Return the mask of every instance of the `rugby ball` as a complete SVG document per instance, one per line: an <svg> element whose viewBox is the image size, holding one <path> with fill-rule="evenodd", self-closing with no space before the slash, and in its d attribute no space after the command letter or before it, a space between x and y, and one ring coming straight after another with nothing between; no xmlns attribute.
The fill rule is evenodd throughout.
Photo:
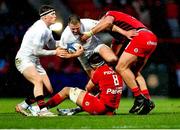
<svg viewBox="0 0 180 130"><path fill-rule="evenodd" d="M78 43L71 43L67 44L67 51L70 53L74 53L79 49L81 45Z"/></svg>

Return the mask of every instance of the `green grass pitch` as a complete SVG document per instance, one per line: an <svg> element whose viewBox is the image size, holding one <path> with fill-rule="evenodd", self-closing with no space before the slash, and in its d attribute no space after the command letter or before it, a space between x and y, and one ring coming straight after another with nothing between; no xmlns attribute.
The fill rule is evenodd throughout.
<svg viewBox="0 0 180 130"><path fill-rule="evenodd" d="M121 101L120 106L117 112L117 115L113 116L93 116L88 114L84 112L73 116L69 116L47 117L29 117L23 116L18 113L15 113L14 108L16 104L22 101L22 99L8 98L0 98L0 129L121 129L140 129L138 128L147 129L167 129L165 128L172 129L180 129L180 99L157 98L153 98L156 105L156 108L148 115L136 115L128 114L128 110L129 110L133 103L133 98L123 98ZM57 107L65 108L76 107L72 102L68 100ZM50 110L56 113L56 107Z"/></svg>

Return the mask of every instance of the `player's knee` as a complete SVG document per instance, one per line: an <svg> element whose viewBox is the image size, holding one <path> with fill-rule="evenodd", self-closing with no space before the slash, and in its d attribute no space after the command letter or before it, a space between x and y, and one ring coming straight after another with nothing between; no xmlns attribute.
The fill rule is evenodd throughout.
<svg viewBox="0 0 180 130"><path fill-rule="evenodd" d="M121 69L117 66L116 65L115 70L120 74Z"/></svg>
<svg viewBox="0 0 180 130"><path fill-rule="evenodd" d="M65 87L60 91L63 91L63 93L66 93L64 94L68 95L71 87Z"/></svg>
<svg viewBox="0 0 180 130"><path fill-rule="evenodd" d="M76 87L77 88L70 88L69 92L69 96L70 100L74 102L75 103L76 103L79 96L82 90Z"/></svg>
<svg viewBox="0 0 180 130"><path fill-rule="evenodd" d="M117 64L118 58L116 57L114 57L110 59L109 64L111 66L115 67Z"/></svg>
<svg viewBox="0 0 180 130"><path fill-rule="evenodd" d="M107 62L117 64L118 58L115 56L109 56L111 57L107 57Z"/></svg>
<svg viewBox="0 0 180 130"><path fill-rule="evenodd" d="M67 91L72 87L65 87L61 90Z"/></svg>
<svg viewBox="0 0 180 130"><path fill-rule="evenodd" d="M118 61L118 57L114 55L112 58L112 61L117 62Z"/></svg>
<svg viewBox="0 0 180 130"><path fill-rule="evenodd" d="M116 65L115 70L120 74L122 74L126 68L124 65L120 63L121 64Z"/></svg>

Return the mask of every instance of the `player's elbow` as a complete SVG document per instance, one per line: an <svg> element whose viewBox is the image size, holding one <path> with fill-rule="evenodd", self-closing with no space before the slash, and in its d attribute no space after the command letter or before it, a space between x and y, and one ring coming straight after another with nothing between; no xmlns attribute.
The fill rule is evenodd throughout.
<svg viewBox="0 0 180 130"><path fill-rule="evenodd" d="M32 53L34 54L32 55L38 56L40 54L38 52L40 51L37 49L33 49Z"/></svg>
<svg viewBox="0 0 180 130"><path fill-rule="evenodd" d="M87 87L86 85L85 90L89 92L90 88L89 90L88 85Z"/></svg>
<svg viewBox="0 0 180 130"><path fill-rule="evenodd" d="M105 21L105 25L107 29L111 29L113 25L112 22L108 21Z"/></svg>

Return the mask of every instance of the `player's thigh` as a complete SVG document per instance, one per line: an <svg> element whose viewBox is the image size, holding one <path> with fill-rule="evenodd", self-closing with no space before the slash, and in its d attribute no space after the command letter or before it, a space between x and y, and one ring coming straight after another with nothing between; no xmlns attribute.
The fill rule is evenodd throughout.
<svg viewBox="0 0 180 130"><path fill-rule="evenodd" d="M16 68L17 68L19 72L21 72L26 79L32 83L35 84L38 82L41 82L42 80L40 74L41 73L46 73L45 70L41 67L40 68L42 68L42 69L39 69L41 70L40 73L38 68L39 68L38 64L39 66L40 62L36 60L31 59L27 57L25 58L23 58L19 57L21 58L16 58L15 61Z"/></svg>
<svg viewBox="0 0 180 130"><path fill-rule="evenodd" d="M124 51L120 57L117 65L116 68L127 68L131 66L132 64L136 62L138 57L135 55L128 53Z"/></svg>
<svg viewBox="0 0 180 130"><path fill-rule="evenodd" d="M103 102L99 101L101 100L99 99L93 95L89 94L91 93L86 93L82 102L82 106L81 104L83 110L91 114L97 115L102 114L104 114L106 112L106 108Z"/></svg>
<svg viewBox="0 0 180 130"><path fill-rule="evenodd" d="M40 81L41 81L41 77L39 73L37 71L34 65L27 67L23 72L24 77L28 80L34 84L35 82Z"/></svg>
<svg viewBox="0 0 180 130"><path fill-rule="evenodd" d="M69 89L69 99L75 103L80 106L82 106L82 102L86 93L87 92L83 90L76 87L74 88L75 87L70 87ZM65 87L65 89L61 90L65 92L63 93L67 93L64 91L67 91L68 89L68 87Z"/></svg>
<svg viewBox="0 0 180 130"><path fill-rule="evenodd" d="M112 50L111 48L104 44L101 44L97 46L94 51L95 52L99 53L102 58L106 60L105 61L109 62L113 61L117 61L117 57L116 56Z"/></svg>
<svg viewBox="0 0 180 130"><path fill-rule="evenodd" d="M82 106L83 101L85 96L87 92L85 91L81 91L79 95L78 96L76 103L77 105Z"/></svg>

